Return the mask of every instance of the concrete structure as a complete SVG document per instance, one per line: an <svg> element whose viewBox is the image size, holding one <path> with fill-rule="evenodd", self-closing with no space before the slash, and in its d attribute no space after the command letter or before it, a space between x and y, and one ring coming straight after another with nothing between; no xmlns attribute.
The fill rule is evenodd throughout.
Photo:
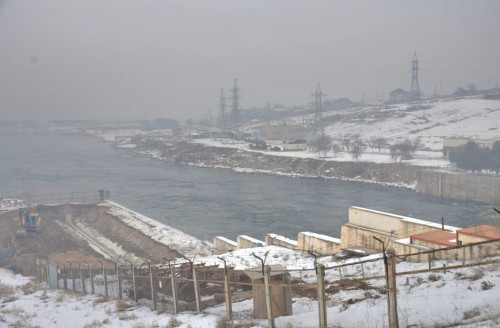
<svg viewBox="0 0 500 328"><path fill-rule="evenodd" d="M422 170L418 176L417 185L417 192L422 194L468 201L475 201L490 204L500 204L500 176L469 174L465 174L447 173L436 170Z"/></svg>
<svg viewBox="0 0 500 328"><path fill-rule="evenodd" d="M412 218L393 214L364 208L353 206L349 208L349 222L343 225L341 231L341 249L363 248L374 249L382 249L381 243L373 238L374 237L382 240L387 248L395 240L408 238L412 235L435 230L444 230L450 232L454 232L458 229L454 227Z"/></svg>
<svg viewBox="0 0 500 328"><path fill-rule="evenodd" d="M284 141L282 145L281 146L284 152L285 151L304 151L307 149L307 145L306 140L295 140L291 141Z"/></svg>
<svg viewBox="0 0 500 328"><path fill-rule="evenodd" d="M298 241L297 250L305 251L309 251L315 253L319 255L330 255L335 254L340 252L341 239L339 239L328 236L310 232L300 232L298 235Z"/></svg>
<svg viewBox="0 0 500 328"><path fill-rule="evenodd" d="M450 151L454 150L460 147L465 145L470 141L472 141L479 145L482 148L487 148L491 149L495 140L489 139L481 139L461 138L443 138L443 155L445 158L449 158L449 155Z"/></svg>
<svg viewBox="0 0 500 328"><path fill-rule="evenodd" d="M214 239L214 248L218 250L225 251L229 251L234 250L238 248L238 246L237 242L235 242L224 237L220 236L216 236Z"/></svg>
<svg viewBox="0 0 500 328"><path fill-rule="evenodd" d="M265 246L264 242L248 236L244 235L239 235L237 238L237 248L240 249L248 248L261 247Z"/></svg>
<svg viewBox="0 0 500 328"><path fill-rule="evenodd" d="M458 230L457 233L457 238L462 245L479 242L491 240L495 240L500 239L500 228L498 227L487 225L482 225Z"/></svg>
<svg viewBox="0 0 500 328"><path fill-rule="evenodd" d="M292 302L291 281L291 277L284 266L280 265L271 265L271 276L272 312L274 317L293 315ZM254 268L243 272L252 279L253 299L253 316L257 319L267 319L266 296L264 284L264 279L262 271L262 267Z"/></svg>
<svg viewBox="0 0 500 328"><path fill-rule="evenodd" d="M274 245L284 247L289 249L296 250L298 245L298 242L280 235L274 234L267 234L265 237L265 242L266 246L269 246Z"/></svg>
<svg viewBox="0 0 500 328"><path fill-rule="evenodd" d="M456 233L453 233L445 231L438 230L430 231L410 236L410 243L413 245L422 246L426 247L430 249L436 249L446 247L453 247L457 245Z"/></svg>
<svg viewBox="0 0 500 328"><path fill-rule="evenodd" d="M305 139L305 130L302 126L298 125L275 125L267 124L265 128L265 140L290 140Z"/></svg>

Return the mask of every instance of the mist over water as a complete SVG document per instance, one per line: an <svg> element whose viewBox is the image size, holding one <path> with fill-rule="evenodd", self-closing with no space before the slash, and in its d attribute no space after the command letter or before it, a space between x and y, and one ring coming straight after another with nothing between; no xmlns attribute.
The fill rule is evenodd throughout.
<svg viewBox="0 0 500 328"><path fill-rule="evenodd" d="M487 205L423 196L408 190L369 184L319 179L292 178L253 174L236 174L221 170L181 166L142 157L135 157L127 150L117 150L93 137L66 135L0 133L0 194L12 197L23 198L23 180L26 170L30 170L32 190L35 199L52 203L67 201L72 197L77 201L83 197L96 196L99 189L110 190L112 200L152 218L200 238L211 239L218 234L233 239L241 233L263 240L266 233L277 233L294 239L299 231L310 231L340 237L340 226L348 221L348 207L354 205L437 222L444 216L446 224L460 227L495 222L495 215Z"/></svg>

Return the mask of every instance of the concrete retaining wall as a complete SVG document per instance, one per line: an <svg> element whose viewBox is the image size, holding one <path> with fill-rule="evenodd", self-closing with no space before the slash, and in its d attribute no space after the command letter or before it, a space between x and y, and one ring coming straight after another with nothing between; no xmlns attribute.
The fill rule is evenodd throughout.
<svg viewBox="0 0 500 328"><path fill-rule="evenodd" d="M244 235L239 235L237 238L237 248L240 249L257 247L261 247L266 246L264 242L248 236Z"/></svg>
<svg viewBox="0 0 500 328"><path fill-rule="evenodd" d="M500 203L500 176L468 174L458 174L441 172L430 170L422 170L419 175L417 182L417 192L427 195L470 201L475 201L490 204L496 204Z"/></svg>
<svg viewBox="0 0 500 328"><path fill-rule="evenodd" d="M223 251L229 251L237 249L238 247L237 243L233 241L221 236L218 236L214 238L214 248Z"/></svg>
<svg viewBox="0 0 500 328"><path fill-rule="evenodd" d="M283 247L288 248L293 250L297 249L298 243L298 242L276 234L267 234L265 238L265 242L266 246L274 245Z"/></svg>
<svg viewBox="0 0 500 328"><path fill-rule="evenodd" d="M298 241L297 250L308 251L314 252L323 255L328 255L335 254L340 252L340 246L341 242L340 239L334 238L329 236L308 232L300 232L298 235Z"/></svg>
<svg viewBox="0 0 500 328"><path fill-rule="evenodd" d="M390 233L392 231L396 232L399 228L399 223L404 217L388 213L353 206L349 208L349 224L355 225L367 228Z"/></svg>
<svg viewBox="0 0 500 328"><path fill-rule="evenodd" d="M387 247L392 234L386 232L377 230L369 229L349 224L344 224L341 228L341 249L360 248L366 248L373 249L382 250L382 246L381 243L373 238L374 236L382 240Z"/></svg>

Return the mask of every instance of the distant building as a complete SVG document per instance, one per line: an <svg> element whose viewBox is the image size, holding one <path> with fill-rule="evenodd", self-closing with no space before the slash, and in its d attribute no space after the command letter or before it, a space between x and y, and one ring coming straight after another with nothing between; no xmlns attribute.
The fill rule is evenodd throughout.
<svg viewBox="0 0 500 328"><path fill-rule="evenodd" d="M389 93L389 98L388 102L391 103L396 103L405 102L409 101L410 93L400 88L397 89L390 92Z"/></svg>
<svg viewBox="0 0 500 328"><path fill-rule="evenodd" d="M302 126L298 125L283 125L267 124L265 128L265 140L290 140L305 139L305 130Z"/></svg>
<svg viewBox="0 0 500 328"><path fill-rule="evenodd" d="M449 156L450 152L460 147L465 145L470 141L472 141L479 145L482 148L487 148L491 149L495 141L496 140L488 139L481 139L461 138L443 138L443 155L445 158L449 158Z"/></svg>
<svg viewBox="0 0 500 328"><path fill-rule="evenodd" d="M307 149L307 145L306 140L300 139L301 140L285 141L283 142L282 147L283 151L304 151Z"/></svg>

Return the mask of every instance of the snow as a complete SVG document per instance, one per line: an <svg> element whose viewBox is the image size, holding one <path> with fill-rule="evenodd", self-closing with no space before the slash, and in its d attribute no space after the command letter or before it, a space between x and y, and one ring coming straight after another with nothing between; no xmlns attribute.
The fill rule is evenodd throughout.
<svg viewBox="0 0 500 328"><path fill-rule="evenodd" d="M461 99L447 99L424 101L421 106L405 104L369 106L324 112L324 118L338 114L340 118L326 128L326 133L332 137L334 141L338 143L345 137L358 136L366 142L372 137L384 137L390 145L406 138L419 138L421 142L420 150L416 152L414 159L402 162L413 165L445 168L450 166L450 162L442 157L443 137L461 137L477 139L498 139L500 128L500 101L470 97ZM192 141L215 147L229 147L276 156L303 158L319 158L329 161L348 162L353 161L351 155L346 152L340 152L336 157L332 152L328 152L326 157L320 157L317 152L301 151L277 152L250 150L246 143L230 143L220 140L199 139ZM368 147L358 160L365 162L386 163L394 163L386 147L379 152ZM306 116L299 116L290 118L292 124L302 124L304 119L313 118ZM253 122L246 128L254 128L258 126Z"/></svg>
<svg viewBox="0 0 500 328"><path fill-rule="evenodd" d="M181 231L152 219L109 200L102 203L98 206L104 206L109 208L108 213L117 217L126 224L150 237L154 240L165 245L189 258L193 258L198 255L203 254L210 254L213 247L207 241L203 242Z"/></svg>
<svg viewBox="0 0 500 328"><path fill-rule="evenodd" d="M397 289L398 313L400 326L416 325L420 327L430 327L439 324L444 326L481 327L495 327L500 317L500 311L498 304L500 297L495 287L500 284L499 263L494 263L475 268L439 271L433 273L411 274L397 277ZM77 327L91 326L130 327L167 326L174 315L152 311L148 307L128 301L131 307L123 312L118 310L116 300L105 301L99 297L90 295L85 296L60 290L50 289L44 284L33 283L30 278L17 275L6 269L0 269L1 304L0 311L0 328L9 327L22 320L25 326L56 327ZM328 325L347 327L387 327L387 304L384 290L385 280L381 279L366 281L376 289L346 289L327 295L327 309ZM318 302L311 298L294 296L293 301L293 315L275 318L276 327L284 327L289 323L294 327L318 327ZM217 321L225 315L225 305L224 303L206 309L199 315L192 312L183 312L175 316L180 328L195 327L217 327ZM267 327L267 320L253 319L251 314L253 303L251 299L233 303L232 310L237 321L250 322L250 327ZM381 258L372 256L373 262L366 262L368 258L364 259L364 271L367 276L384 276L384 266ZM402 262L397 265L397 273L426 268L428 263L416 264ZM345 278L361 277L361 273L355 265L341 268ZM328 286L334 286L339 277L338 268L332 267L327 272ZM303 278L312 284L315 280L315 271L303 272ZM460 264L460 262L443 262L434 262L436 268ZM33 292L29 293L22 292L28 285ZM489 289L484 288L484 284L494 287ZM225 255L226 260L230 260L230 255ZM268 253L267 260L273 259ZM249 255L251 250L245 250Z"/></svg>

